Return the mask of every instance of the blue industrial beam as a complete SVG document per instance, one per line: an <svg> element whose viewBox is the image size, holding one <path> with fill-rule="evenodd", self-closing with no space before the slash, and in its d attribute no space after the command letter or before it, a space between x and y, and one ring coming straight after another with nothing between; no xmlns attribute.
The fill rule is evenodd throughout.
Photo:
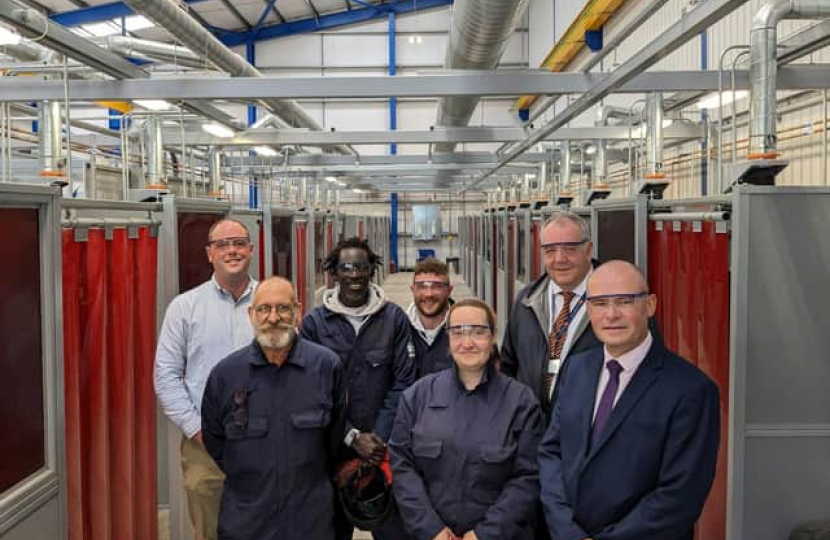
<svg viewBox="0 0 830 540"><path fill-rule="evenodd" d="M266 6L258 20L251 30L254 37L257 35L263 26L266 19L269 13L274 7L277 1L278 0L269 0Z"/></svg>
<svg viewBox="0 0 830 540"><path fill-rule="evenodd" d="M399 15L429 9L451 5L454 0L400 0L392 4L355 9L321 16L317 18L311 18L267 26L263 27L254 35L252 30L228 33L222 33L219 37L224 44L231 47L241 45L252 39L259 41L324 30L371 21L377 19L387 17L390 12Z"/></svg>
<svg viewBox="0 0 830 540"><path fill-rule="evenodd" d="M55 14L51 16L52 20L64 26L76 26L80 25L107 21L123 17L134 15L134 11L122 2L112 2L110 3L102 4ZM194 4L208 0L183 0L188 4Z"/></svg>

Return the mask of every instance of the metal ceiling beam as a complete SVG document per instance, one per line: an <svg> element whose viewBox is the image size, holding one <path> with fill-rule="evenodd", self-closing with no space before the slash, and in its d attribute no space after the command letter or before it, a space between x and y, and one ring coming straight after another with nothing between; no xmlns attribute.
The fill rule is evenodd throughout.
<svg viewBox="0 0 830 540"><path fill-rule="evenodd" d="M15 0L5 0L0 3L0 19L14 25L25 37L38 39L39 44L59 52L70 58L89 66L118 79L140 80L149 78L151 74L123 58L102 48L90 40L76 34L63 26L20 4ZM191 103L184 104L186 109L225 124L239 127L238 123L226 113L208 103ZM29 95L30 97L13 101L41 101ZM124 96L113 98L117 100L124 100ZM62 85L62 81L51 81ZM87 81L93 84L101 81ZM59 96L51 99L64 99ZM24 77L30 80L34 77Z"/></svg>
<svg viewBox="0 0 830 540"><path fill-rule="evenodd" d="M52 20L65 26L74 26L98 22L108 21L114 19L134 15L132 9L127 6L122 2L113 2L102 4L55 14L51 16ZM187 4L193 4L209 0L182 0Z"/></svg>
<svg viewBox="0 0 830 540"><path fill-rule="evenodd" d="M830 20L824 20L809 26L781 39L778 44L778 53L777 58L779 68L820 49L830 44ZM666 97L666 111L684 107L700 99L706 93L686 91ZM749 60L745 58L738 61L737 66L745 70ZM729 80L728 75L725 75L725 80Z"/></svg>
<svg viewBox="0 0 830 540"><path fill-rule="evenodd" d="M70 97L75 100L127 99L215 99L250 100L264 98L293 99L347 99L399 97L408 98L476 95L485 96L511 96L528 93L561 93L588 94L579 101L582 105L570 107L568 121L589 108L583 103L597 98L594 88L604 87L603 96L612 93L628 93L665 92L685 90L717 91L717 73L696 71L647 72L632 75L623 83L615 83L616 76L607 74L559 73L526 70L521 71L470 72L466 71L413 77L387 76L338 77L335 85L330 77L292 77L224 78L186 77L113 81L70 81ZM827 87L830 76L830 64L816 65L793 65L778 71L778 88L782 90L820 89ZM0 101L63 98L63 84L58 81L20 80L5 81L0 88ZM747 71L737 71L736 76L738 89L749 88ZM107 73L113 71L96 58L85 55L86 59ZM128 63L123 70L141 70ZM119 66L127 62L121 58Z"/></svg>
<svg viewBox="0 0 830 540"><path fill-rule="evenodd" d="M451 5L454 0L402 0L382 7L360 8L322 15L310 18L263 27L256 35L249 31L227 33L219 38L228 46L236 46L241 45L253 39L257 41L285 37L293 35L332 29L388 17L388 12L393 11L398 15L416 12Z"/></svg>
<svg viewBox="0 0 830 540"><path fill-rule="evenodd" d="M432 130L420 131L312 131L297 129L261 129L249 130L232 138L219 138L202 131L190 131L185 133L184 144L191 145L246 146L271 145L327 146L344 144L351 145L424 144L451 143L487 143L525 140L526 132L521 128L477 127L459 127L437 128ZM597 139L627 141L630 137L628 128L623 126L609 126L603 127L563 128L550 136L550 140L588 141ZM664 137L668 139L700 139L704 134L699 125L677 124L664 129ZM163 132L166 141L181 141L179 129L170 129Z"/></svg>
<svg viewBox="0 0 830 540"><path fill-rule="evenodd" d="M459 152L458 153L436 154L430 156L426 154L368 155L363 155L357 160L352 156L313 153L289 155L289 166L309 167L388 166L395 166L441 164L451 165L456 167L487 165L491 166L497 164L497 157L491 152ZM225 159L230 165L239 164L265 164L277 167L283 166L284 162L283 156L279 155L272 158L266 158L251 156L228 155ZM529 152L517 159L516 163L536 163L550 160L551 154L540 152Z"/></svg>
<svg viewBox="0 0 830 540"><path fill-rule="evenodd" d="M250 23L229 0L221 0L221 2L231 13L237 20L243 24L243 25L248 31L252 30L252 26Z"/></svg>
<svg viewBox="0 0 830 540"><path fill-rule="evenodd" d="M647 44L600 83L596 85L572 103L550 121L520 144L506 153L495 168L476 179L471 187L475 186L520 154L583 113L596 103L668 55L717 21L744 5L749 0L708 0L698 4L694 9L684 15L680 20Z"/></svg>

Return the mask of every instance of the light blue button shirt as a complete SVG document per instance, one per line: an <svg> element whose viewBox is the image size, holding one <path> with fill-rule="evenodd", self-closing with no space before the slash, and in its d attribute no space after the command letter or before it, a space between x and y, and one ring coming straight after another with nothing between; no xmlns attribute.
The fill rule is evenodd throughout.
<svg viewBox="0 0 830 540"><path fill-rule="evenodd" d="M210 280L195 288L175 297L168 306L158 340L155 362L154 377L155 390L165 414L190 439L201 429L201 402L207 378L214 366L232 352L249 344L253 338L253 333L249 320L248 311L257 282L251 279L245 292L235 301L232 295L221 287L212 275Z"/></svg>

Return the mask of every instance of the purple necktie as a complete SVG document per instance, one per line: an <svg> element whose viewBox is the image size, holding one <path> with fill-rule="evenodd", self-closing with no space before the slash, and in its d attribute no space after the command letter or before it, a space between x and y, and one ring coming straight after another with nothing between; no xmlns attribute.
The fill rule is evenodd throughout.
<svg viewBox="0 0 830 540"><path fill-rule="evenodd" d="M591 441L592 448L598 441L613 409L614 402L619 386L619 377L623 368L617 361L612 359L606 363L606 368L608 369L610 377L601 397L597 410L592 430Z"/></svg>

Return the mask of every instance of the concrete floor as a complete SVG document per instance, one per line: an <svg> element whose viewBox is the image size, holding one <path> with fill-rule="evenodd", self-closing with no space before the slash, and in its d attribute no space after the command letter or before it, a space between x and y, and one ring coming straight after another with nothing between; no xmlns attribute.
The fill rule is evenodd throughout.
<svg viewBox="0 0 830 540"><path fill-rule="evenodd" d="M412 295L409 287L415 275L411 272L391 274L385 281L382 286L390 300L396 303L404 309L408 307L412 299ZM451 282L455 288L452 297L456 300L474 296L459 274L451 274ZM169 510L164 509L159 511L159 517L158 524L159 536L158 540L170 540L169 525ZM355 531L353 540L372 540L371 532Z"/></svg>

